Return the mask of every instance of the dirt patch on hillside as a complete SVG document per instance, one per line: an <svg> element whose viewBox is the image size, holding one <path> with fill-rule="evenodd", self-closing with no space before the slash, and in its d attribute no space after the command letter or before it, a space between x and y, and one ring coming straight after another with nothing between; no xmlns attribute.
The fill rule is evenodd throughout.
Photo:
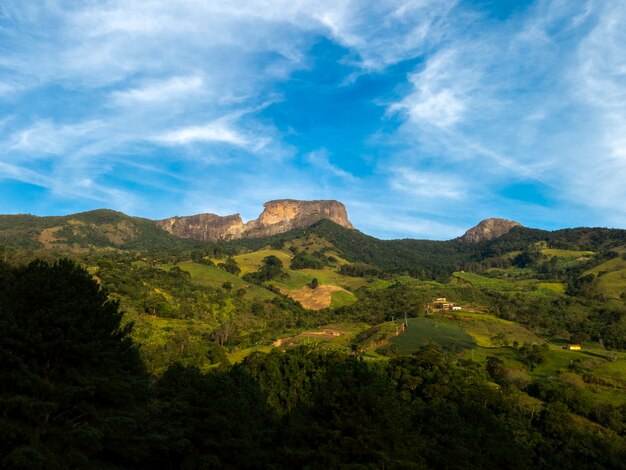
<svg viewBox="0 0 626 470"><path fill-rule="evenodd" d="M53 245L60 240L56 237L56 233L64 227L60 226L55 227L43 229L39 236L38 241L46 247L44 248L51 248Z"/></svg>
<svg viewBox="0 0 626 470"><path fill-rule="evenodd" d="M329 307L331 304L333 292L346 290L340 287L332 285L318 285L317 288L313 289L307 286L293 290L281 289L281 292L299 302L305 309L312 310L318 310Z"/></svg>

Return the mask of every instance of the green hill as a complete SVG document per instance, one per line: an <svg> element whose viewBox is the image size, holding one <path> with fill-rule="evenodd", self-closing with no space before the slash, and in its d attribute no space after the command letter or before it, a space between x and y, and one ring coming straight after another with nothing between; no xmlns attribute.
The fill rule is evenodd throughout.
<svg viewBox="0 0 626 470"><path fill-rule="evenodd" d="M199 245L197 241L175 237L159 228L152 220L129 216L120 212L103 209L64 216L41 217L30 215L0 215L0 244L13 248L40 249L59 251L79 251L89 249L150 250L166 250L187 249Z"/></svg>

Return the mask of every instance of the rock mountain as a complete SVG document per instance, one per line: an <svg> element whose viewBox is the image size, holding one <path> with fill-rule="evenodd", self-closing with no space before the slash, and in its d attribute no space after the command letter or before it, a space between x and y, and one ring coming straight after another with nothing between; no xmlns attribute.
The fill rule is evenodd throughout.
<svg viewBox="0 0 626 470"><path fill-rule="evenodd" d="M476 226L470 229L462 236L457 239L464 242L476 243L487 240L492 240L501 236L509 232L514 227L522 225L517 222L505 219L497 218L490 218L482 221Z"/></svg>
<svg viewBox="0 0 626 470"><path fill-rule="evenodd" d="M287 199L265 202L263 211L257 219L244 223L239 214L224 216L208 213L189 216L169 218L157 222L158 226L175 236L205 241L230 240L242 238L259 238L279 234L294 229L307 227L322 219L327 219L349 229L355 229L348 219L345 207L342 203L332 200L324 200L302 201Z"/></svg>

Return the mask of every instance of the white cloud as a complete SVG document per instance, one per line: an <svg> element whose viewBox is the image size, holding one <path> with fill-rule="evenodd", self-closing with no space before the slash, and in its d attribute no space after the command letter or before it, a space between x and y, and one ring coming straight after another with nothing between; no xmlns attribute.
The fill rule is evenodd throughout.
<svg viewBox="0 0 626 470"><path fill-rule="evenodd" d="M46 155L62 155L74 148L78 144L83 143L85 139L90 139L104 129L104 124L99 121L91 121L67 125L58 125L51 121L38 121L27 127L14 132L8 138L8 144L4 152L17 152L30 158L36 158Z"/></svg>
<svg viewBox="0 0 626 470"><path fill-rule="evenodd" d="M390 112L401 112L406 113L411 121L419 125L448 128L462 120L469 106L468 102L473 91L472 73L457 63L456 54L453 50L447 50L430 58L422 71L410 74L408 78L415 90L401 101L390 106ZM458 74L463 75L461 80Z"/></svg>
<svg viewBox="0 0 626 470"><path fill-rule="evenodd" d="M32 170L0 161L0 178L7 178L31 184L42 187L49 187L51 184L51 179Z"/></svg>
<svg viewBox="0 0 626 470"><path fill-rule="evenodd" d="M213 122L202 126L192 126L175 130L154 138L154 140L160 142L171 145L182 145L197 142L221 142L243 147L249 144L247 139L226 124L221 122Z"/></svg>
<svg viewBox="0 0 626 470"><path fill-rule="evenodd" d="M415 196L430 198L436 198L459 199L465 196L466 192L463 184L460 179L451 174L431 172L427 171L418 171L406 167L390 169L391 175L390 184L393 189Z"/></svg>
<svg viewBox="0 0 626 470"><path fill-rule="evenodd" d="M127 106L140 105L145 103L164 102L170 102L196 96L204 90L204 82L202 78L198 76L183 76L179 77L174 77L146 84L139 88L112 92L112 100L117 104Z"/></svg>
<svg viewBox="0 0 626 470"><path fill-rule="evenodd" d="M312 152L307 155L307 161L328 175L332 175L343 179L347 181L354 182L357 178L350 173L331 163L329 157L328 152L324 149Z"/></svg>

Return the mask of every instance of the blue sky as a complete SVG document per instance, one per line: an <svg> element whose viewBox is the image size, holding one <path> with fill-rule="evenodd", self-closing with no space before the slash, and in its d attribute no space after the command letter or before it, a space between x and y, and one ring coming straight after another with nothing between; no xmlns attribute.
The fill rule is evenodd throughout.
<svg viewBox="0 0 626 470"><path fill-rule="evenodd" d="M602 0L503 1L405 0L400 1L320 0L114 0L97 2L77 0L3 0L0 4L0 213L65 214L104 207L154 219L212 211L223 215L238 212L247 220L258 216L265 201L278 198L337 199L345 203L354 224L364 232L384 238L453 238L485 217L505 217L533 227L552 229L582 225L626 227L626 3Z"/></svg>

